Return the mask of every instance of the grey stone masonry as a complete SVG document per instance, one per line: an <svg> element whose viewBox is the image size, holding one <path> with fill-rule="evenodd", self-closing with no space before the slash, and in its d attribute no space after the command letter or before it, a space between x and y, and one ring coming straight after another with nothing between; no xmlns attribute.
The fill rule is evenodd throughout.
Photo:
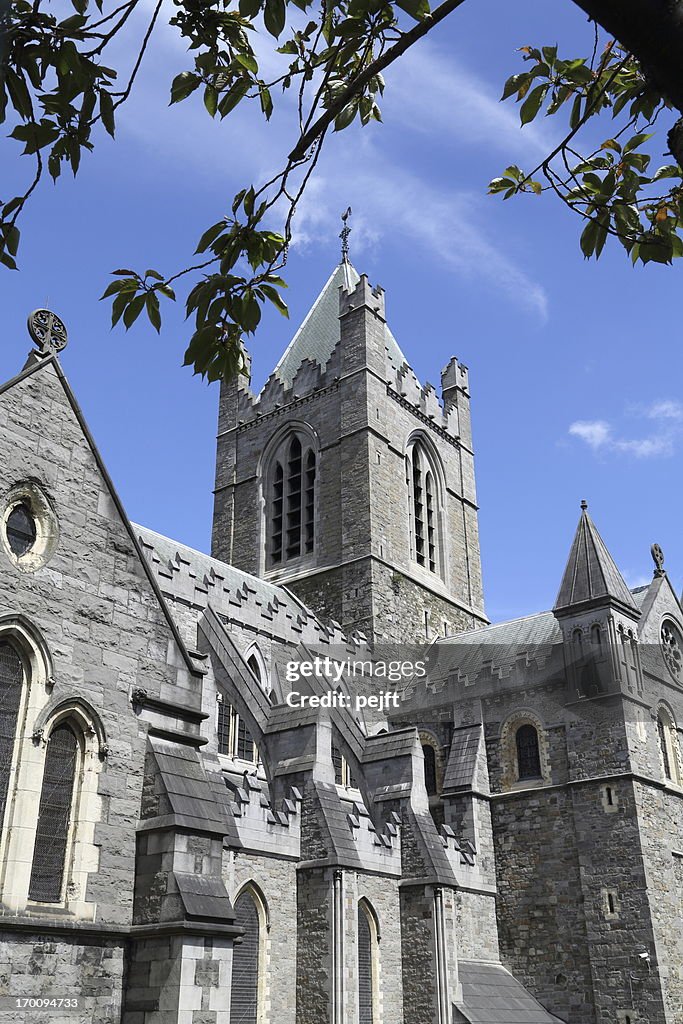
<svg viewBox="0 0 683 1024"><path fill-rule="evenodd" d="M340 288L337 343L320 346L331 353L324 367L306 358L289 384L273 373L258 397L252 393L244 376L221 387L212 554L219 559L255 575L286 584L322 617L337 620L348 634L359 629L372 640L414 641L484 623L467 370L453 359L443 372L441 401L432 385L421 386L385 324L384 293L362 276L354 287ZM314 552L274 569L266 560L269 490L268 476L269 452L292 430L307 430L317 451ZM438 528L441 548L438 572L419 566L411 552L409 496L405 469L408 446L419 437L439 467ZM331 330L327 320L319 329Z"/></svg>

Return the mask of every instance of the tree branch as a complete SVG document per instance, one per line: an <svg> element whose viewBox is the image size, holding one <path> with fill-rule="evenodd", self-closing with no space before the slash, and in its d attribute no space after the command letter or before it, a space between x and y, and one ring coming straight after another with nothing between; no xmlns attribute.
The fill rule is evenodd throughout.
<svg viewBox="0 0 683 1024"><path fill-rule="evenodd" d="M463 4L466 0L447 0L410 30L402 35L400 39L380 57L362 71L307 131L299 139L296 145L289 155L289 161L302 160L309 148L322 132L326 130L353 97L373 78L396 60L418 40L426 35L441 21Z"/></svg>

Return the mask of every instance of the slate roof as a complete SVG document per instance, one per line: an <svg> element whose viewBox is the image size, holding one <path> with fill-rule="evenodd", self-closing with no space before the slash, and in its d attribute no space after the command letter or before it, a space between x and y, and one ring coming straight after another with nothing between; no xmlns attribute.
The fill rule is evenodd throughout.
<svg viewBox="0 0 683 1024"><path fill-rule="evenodd" d="M493 963L459 961L459 974L463 989L463 999L457 1006L454 1024L537 1024L561 1024L560 1020L542 1007L502 965Z"/></svg>
<svg viewBox="0 0 683 1024"><path fill-rule="evenodd" d="M454 732L449 758L444 777L443 791L447 792L453 789L475 785L482 737L482 729L481 724L460 728Z"/></svg>
<svg viewBox="0 0 683 1024"><path fill-rule="evenodd" d="M324 369L341 337L339 318L339 288L343 287L347 292L352 291L360 280L359 274L349 262L345 261L335 268L274 370L274 374L286 387L290 387L302 362L307 359ZM406 360L390 330L385 327L386 347L389 363L397 370L405 364Z"/></svg>
<svg viewBox="0 0 683 1024"><path fill-rule="evenodd" d="M562 610L589 602L613 600L630 609L637 610L637 606L625 582L584 505L554 609Z"/></svg>

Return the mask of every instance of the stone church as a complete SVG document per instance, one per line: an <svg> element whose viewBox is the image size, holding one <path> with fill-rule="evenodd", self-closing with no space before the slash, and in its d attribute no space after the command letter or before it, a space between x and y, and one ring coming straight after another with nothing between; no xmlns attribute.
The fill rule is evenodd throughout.
<svg viewBox="0 0 683 1024"><path fill-rule="evenodd" d="M0 1022L127 1024L683 1024L683 614L655 544L652 583L630 591L584 506L552 611L491 625L483 605L467 368L453 358L442 372L440 392L417 379L386 322L384 296L343 257L259 395L245 374L221 387L211 556L130 522L62 369L63 324L46 310L29 318L35 347L23 369L0 387Z"/></svg>

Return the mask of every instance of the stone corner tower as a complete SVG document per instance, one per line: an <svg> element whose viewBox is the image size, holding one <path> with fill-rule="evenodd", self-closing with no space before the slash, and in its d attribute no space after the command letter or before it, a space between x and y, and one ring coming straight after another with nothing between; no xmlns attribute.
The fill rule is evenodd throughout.
<svg viewBox="0 0 683 1024"><path fill-rule="evenodd" d="M386 324L384 291L357 273L346 257L336 267L259 395L252 393L246 375L222 385L220 397L212 555L248 572L288 586L321 617L338 621L347 632L359 631L375 642L414 642L484 623L467 369L452 358L441 375L441 399L432 384L421 385Z"/></svg>

